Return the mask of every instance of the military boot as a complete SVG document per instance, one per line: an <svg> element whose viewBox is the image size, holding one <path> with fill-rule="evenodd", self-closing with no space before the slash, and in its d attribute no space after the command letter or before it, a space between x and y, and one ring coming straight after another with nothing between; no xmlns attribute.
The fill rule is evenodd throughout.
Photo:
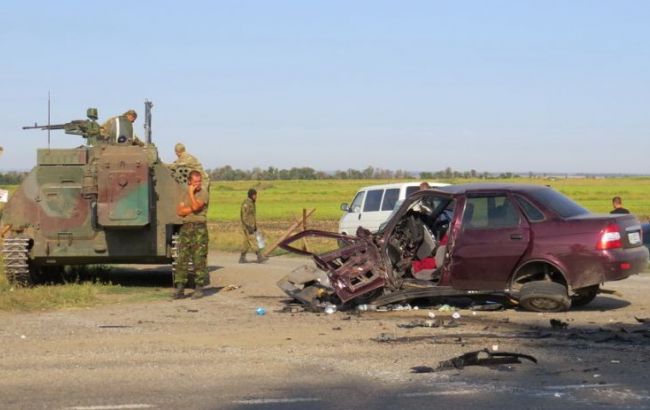
<svg viewBox="0 0 650 410"><path fill-rule="evenodd" d="M181 299L185 297L184 292L184 290L185 288L183 284L177 284L173 292L172 293L172 299L175 300Z"/></svg>
<svg viewBox="0 0 650 410"><path fill-rule="evenodd" d="M268 259L268 257L262 255L261 252L258 251L256 254L257 256L257 263L263 263L267 261Z"/></svg>
<svg viewBox="0 0 650 410"><path fill-rule="evenodd" d="M240 254L239 263L247 263L246 257L246 253L245 252Z"/></svg>
<svg viewBox="0 0 650 410"><path fill-rule="evenodd" d="M203 286L201 286L197 285L191 297L193 299L198 299L203 297L204 295Z"/></svg>

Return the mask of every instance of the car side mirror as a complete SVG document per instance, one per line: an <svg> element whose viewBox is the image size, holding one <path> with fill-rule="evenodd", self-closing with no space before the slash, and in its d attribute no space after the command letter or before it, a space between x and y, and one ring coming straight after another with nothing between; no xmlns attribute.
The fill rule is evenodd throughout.
<svg viewBox="0 0 650 410"><path fill-rule="evenodd" d="M345 212L349 212L349 205L346 203L341 203L340 206L340 210L344 211Z"/></svg>

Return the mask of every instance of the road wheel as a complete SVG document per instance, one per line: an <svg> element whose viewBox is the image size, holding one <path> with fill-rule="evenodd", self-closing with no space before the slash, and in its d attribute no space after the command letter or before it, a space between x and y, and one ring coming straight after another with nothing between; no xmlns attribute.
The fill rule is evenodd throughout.
<svg viewBox="0 0 650 410"><path fill-rule="evenodd" d="M567 311L571 306L571 300L568 296L566 287L559 283L547 281L535 281L525 283L521 288L519 302L522 307L527 310L539 312L554 312Z"/></svg>
<svg viewBox="0 0 650 410"><path fill-rule="evenodd" d="M596 297L599 292L599 285L592 286L575 290L576 294L571 297L571 301L572 307L579 307L584 306L590 303Z"/></svg>

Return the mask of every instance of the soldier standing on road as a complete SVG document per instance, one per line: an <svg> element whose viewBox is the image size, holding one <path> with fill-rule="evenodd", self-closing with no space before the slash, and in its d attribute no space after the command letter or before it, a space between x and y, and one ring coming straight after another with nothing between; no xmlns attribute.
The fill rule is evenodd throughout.
<svg viewBox="0 0 650 410"><path fill-rule="evenodd" d="M241 206L240 215L242 227L243 241L242 251L240 256L239 263L247 263L246 254L249 250L253 250L257 256L257 263L262 263L269 259L262 255L258 247L255 235L257 231L256 220L256 205L257 191L252 188L248 190L247 198L243 202Z"/></svg>
<svg viewBox="0 0 650 410"><path fill-rule="evenodd" d="M102 124L100 133L107 142L114 144L120 144L144 146L144 143L138 139L133 130L133 124L137 118L137 115L136 111L131 109L119 116L112 117Z"/></svg>
<svg viewBox="0 0 650 410"><path fill-rule="evenodd" d="M620 196L615 196L612 200L612 204L614 209L609 213L612 214L628 214L631 212L622 206L622 200Z"/></svg>
<svg viewBox="0 0 650 410"><path fill-rule="evenodd" d="M177 214L184 219L180 231L178 256L174 281L175 289L172 299L179 299L184 297L184 290L188 280L189 264L193 263L195 276L195 290L191 298L197 299L203 296L203 287L207 282L208 275L207 266L208 242L208 233L206 224L207 218L207 211L209 198L207 189L202 189L202 177L200 171L192 170L188 178L188 188L177 208Z"/></svg>

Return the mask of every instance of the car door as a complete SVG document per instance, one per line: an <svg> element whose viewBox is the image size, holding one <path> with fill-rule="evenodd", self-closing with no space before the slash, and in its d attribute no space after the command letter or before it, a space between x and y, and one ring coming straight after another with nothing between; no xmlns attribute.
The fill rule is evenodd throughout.
<svg viewBox="0 0 650 410"><path fill-rule="evenodd" d="M505 288L511 273L529 246L530 240L530 228L526 219L522 217L518 209L507 194L491 194L468 195L465 200L460 229L456 230L451 251L450 277L453 287L460 289L471 289L496 290Z"/></svg>
<svg viewBox="0 0 650 410"><path fill-rule="evenodd" d="M355 235L361 216L362 208L365 197L366 191L362 190L362 191L357 192L351 204L348 206L347 211L341 218L339 222L339 233L350 235Z"/></svg>

